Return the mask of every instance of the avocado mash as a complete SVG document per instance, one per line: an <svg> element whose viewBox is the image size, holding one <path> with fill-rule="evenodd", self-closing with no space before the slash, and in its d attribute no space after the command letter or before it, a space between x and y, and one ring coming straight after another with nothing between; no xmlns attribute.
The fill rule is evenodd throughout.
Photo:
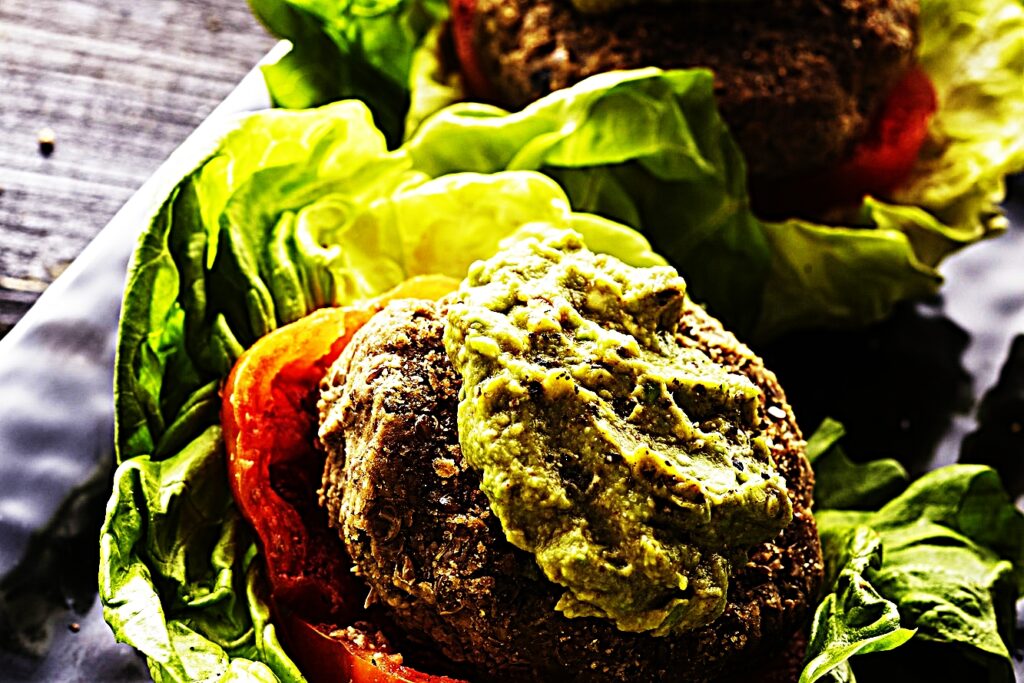
<svg viewBox="0 0 1024 683"><path fill-rule="evenodd" d="M759 430L760 389L744 376L729 373L699 350L685 345L676 335L685 293L685 283L670 267L632 268L612 257L589 252L576 232L542 228L529 237L515 242L487 261L475 263L450 303L445 333L445 349L463 380L458 417L460 440L465 461L482 472L482 487L511 544L533 553L548 579L567 588L556 607L569 616L598 616L614 620L619 629L663 635L709 624L724 610L731 562L743 561L748 547L774 537L793 517L785 484L772 463L766 438Z"/></svg>

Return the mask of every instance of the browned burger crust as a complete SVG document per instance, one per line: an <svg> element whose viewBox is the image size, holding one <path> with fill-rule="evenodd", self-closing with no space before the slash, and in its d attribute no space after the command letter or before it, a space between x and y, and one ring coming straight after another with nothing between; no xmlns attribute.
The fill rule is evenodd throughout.
<svg viewBox="0 0 1024 683"><path fill-rule="evenodd" d="M407 634L461 664L446 673L463 673L475 681L573 680L586 681L703 681L752 663L758 656L784 647L806 619L823 574L816 526L809 512L813 482L802 438L776 379L753 354L700 308L690 303L683 315L680 342L703 348L711 357L754 380L765 392L764 414L776 461L789 486L794 508L793 523L773 542L756 547L731 579L727 611L710 626L678 636L660 638L618 631L610 621L592 618L567 619L553 609L562 591L540 575L532 557L508 544L478 485L479 476L462 462L456 420L459 380L442 345L443 313L435 303L406 300L390 304L357 334L324 380L321 404L321 438L328 452L321 499L351 554L358 574L371 586L371 600L384 601Z"/></svg>
<svg viewBox="0 0 1024 683"><path fill-rule="evenodd" d="M648 66L667 68L707 67L715 72L715 89L720 110L745 155L751 175L767 178L788 176L841 161L865 133L871 117L912 61L917 40L918 0L772 0L756 2L677 2L669 5L653 2L605 15L580 15L567 0L477 0L474 29L480 63L504 105L518 108L542 96L600 72Z"/></svg>

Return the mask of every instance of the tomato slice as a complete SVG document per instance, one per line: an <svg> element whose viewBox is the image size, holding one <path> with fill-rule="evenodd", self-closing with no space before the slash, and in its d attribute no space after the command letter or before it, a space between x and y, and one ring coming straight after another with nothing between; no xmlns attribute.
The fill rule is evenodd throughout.
<svg viewBox="0 0 1024 683"><path fill-rule="evenodd" d="M353 334L392 298L440 298L457 284L448 277L416 278L360 308L326 308L262 337L238 359L222 390L221 418L227 452L229 483L242 513L256 531L264 556L274 612L282 624L284 640L302 670L314 681L352 680L358 683L459 683L453 679L425 674L405 666L379 635L347 628L368 617L362 605L366 590L352 574L350 563L336 532L330 529L316 499L325 457L316 447L317 416L316 407L317 388L323 376L351 339Z"/></svg>
<svg viewBox="0 0 1024 683"><path fill-rule="evenodd" d="M476 8L476 0L450 0L452 37L468 99L490 102L497 101L496 93L490 80L486 75L481 63L475 37L474 21Z"/></svg>
<svg viewBox="0 0 1024 683"><path fill-rule="evenodd" d="M315 683L341 683L350 681L354 683L467 683L450 677L422 673L404 665L402 656L392 652L389 646L378 637L361 633L332 635L321 627L317 627L293 615L289 615L283 620L290 650L307 678Z"/></svg>
<svg viewBox="0 0 1024 683"><path fill-rule="evenodd" d="M828 209L858 205L866 195L890 197L908 178L927 139L929 124L938 106L935 90L926 73L916 65L895 85L864 139L856 147L848 160L834 168L821 170L805 176L751 185L751 196L755 212L766 218L783 218L795 215L812 215Z"/></svg>
<svg viewBox="0 0 1024 683"><path fill-rule="evenodd" d="M937 109L937 96L930 79L919 66L911 69L893 89L869 134L858 146L849 160L836 169L834 183L856 190L858 194L887 195L899 187L910 175L922 146L927 139L929 122Z"/></svg>

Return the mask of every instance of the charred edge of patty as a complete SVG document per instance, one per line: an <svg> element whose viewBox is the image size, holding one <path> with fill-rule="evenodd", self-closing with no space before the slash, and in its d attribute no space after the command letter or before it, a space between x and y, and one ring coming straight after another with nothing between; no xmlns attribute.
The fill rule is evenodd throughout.
<svg viewBox="0 0 1024 683"><path fill-rule="evenodd" d="M787 177L830 166L848 157L893 87L912 64L917 43L918 0L851 0L841 3L824 0L787 0L730 4L727 9L712 3L649 3L602 15L580 15L567 0L477 0L474 27L478 58L503 105L516 108L600 72L649 66L668 68L706 67L715 72L715 92L719 109L746 158L751 176L765 179Z"/></svg>
<svg viewBox="0 0 1024 683"><path fill-rule="evenodd" d="M764 390L764 412L777 466L788 482L794 509L793 522L774 541L753 548L748 563L734 572L725 613L710 626L673 638L619 632L609 621L590 618L568 619L553 609L562 590L542 577L531 556L509 545L479 486L479 476L462 461L456 419L459 379L443 348L444 311L431 302L405 301L390 304L358 333L325 379L321 404L321 437L328 451L322 501L351 555L358 574L371 586L371 600L385 603L408 637L421 644L424 651L439 650L453 663L451 670L477 681L549 680L567 676L580 681L708 680L783 647L804 622L822 579L822 563L816 527L809 511L814 477L803 454L804 442L777 381L760 360L700 308L689 303L681 320L680 343L696 346L730 369L745 374Z"/></svg>

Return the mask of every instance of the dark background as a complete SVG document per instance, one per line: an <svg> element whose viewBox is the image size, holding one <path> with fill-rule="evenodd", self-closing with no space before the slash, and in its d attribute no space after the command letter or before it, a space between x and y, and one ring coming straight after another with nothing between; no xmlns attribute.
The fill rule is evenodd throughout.
<svg viewBox="0 0 1024 683"><path fill-rule="evenodd" d="M198 125L275 41L254 20L244 0L0 0L0 337L6 333L45 288L87 244L169 153ZM41 155L37 133L47 127L57 135L50 157Z"/></svg>

